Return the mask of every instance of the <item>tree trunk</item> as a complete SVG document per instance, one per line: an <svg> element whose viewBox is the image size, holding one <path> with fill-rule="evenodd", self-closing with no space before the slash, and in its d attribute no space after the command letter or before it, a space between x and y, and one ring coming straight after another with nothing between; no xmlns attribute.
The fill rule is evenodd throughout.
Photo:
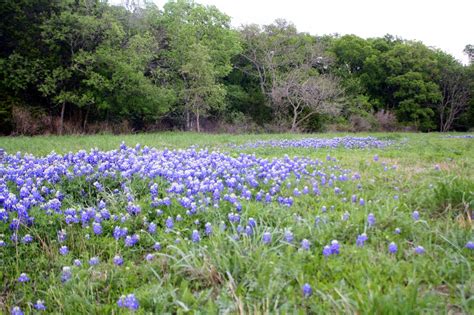
<svg viewBox="0 0 474 315"><path fill-rule="evenodd" d="M88 118L90 110L90 105L89 105L86 112L84 119L83 127L83 131L84 133L86 132L86 128L88 120Z"/></svg>
<svg viewBox="0 0 474 315"><path fill-rule="evenodd" d="M199 114L199 110L197 110L196 113L196 126L197 132L200 132L200 124L199 120L200 116Z"/></svg>
<svg viewBox="0 0 474 315"><path fill-rule="evenodd" d="M59 135L62 135L63 133L64 120L65 106L65 102L63 102L62 105L60 118Z"/></svg>
<svg viewBox="0 0 474 315"><path fill-rule="evenodd" d="M187 132L188 130L189 132L191 124L190 119L190 113L188 108L185 109L186 120L186 124L185 128Z"/></svg>
<svg viewBox="0 0 474 315"><path fill-rule="evenodd" d="M298 113L296 107L294 107L293 114L292 125L291 130L292 132L296 132L297 123L297 119Z"/></svg>

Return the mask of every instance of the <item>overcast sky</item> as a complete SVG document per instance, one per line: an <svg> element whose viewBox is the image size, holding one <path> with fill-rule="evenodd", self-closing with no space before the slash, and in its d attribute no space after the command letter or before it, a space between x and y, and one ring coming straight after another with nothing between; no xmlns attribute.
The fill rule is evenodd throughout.
<svg viewBox="0 0 474 315"><path fill-rule="evenodd" d="M201 0L197 0L198 3L214 5L223 12L232 17L232 24L236 27L247 23L268 24L279 18L283 18L294 23L299 30L316 35L331 34L354 34L361 37L379 37L388 34L396 35L405 39L418 40L429 46L440 48L467 64L467 58L463 53L464 47L468 44L474 44L474 0L336 0ZM161 8L167 0L153 0ZM110 3L120 3L122 0L111 0Z"/></svg>

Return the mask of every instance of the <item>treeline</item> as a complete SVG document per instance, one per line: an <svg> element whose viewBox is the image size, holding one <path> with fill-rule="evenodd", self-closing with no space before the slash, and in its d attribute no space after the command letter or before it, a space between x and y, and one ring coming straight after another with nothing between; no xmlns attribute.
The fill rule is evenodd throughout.
<svg viewBox="0 0 474 315"><path fill-rule="evenodd" d="M419 42L407 41L388 35L382 38L363 39L353 35L341 36L320 36L299 32L293 24L279 19L269 26L245 25L238 29L230 27L230 18L215 7L202 5L189 0L169 1L162 9L148 3L140 5L131 0L118 7L96 0L6 0L0 3L0 133L8 134L123 132L172 129L205 131L323 131L411 130L430 131L467 130L474 127L474 65L465 66L448 54L428 47ZM474 56L474 46L467 45L465 51L472 60Z"/></svg>

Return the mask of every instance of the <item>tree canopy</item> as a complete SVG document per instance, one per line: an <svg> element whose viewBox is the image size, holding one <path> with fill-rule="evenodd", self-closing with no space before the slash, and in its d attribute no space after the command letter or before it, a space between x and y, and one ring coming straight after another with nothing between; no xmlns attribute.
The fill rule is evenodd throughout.
<svg viewBox="0 0 474 315"><path fill-rule="evenodd" d="M276 125L296 131L312 131L334 128L338 130L377 130L386 125L388 118L396 127L428 131L467 130L474 127L474 94L473 45L468 43L464 51L471 60L471 65L464 65L448 54L415 41L408 41L392 36L365 39L354 35L329 35L319 36L301 32L290 22L280 19L269 25L244 25L237 29L231 27L231 18L213 6L206 6L190 0L169 1L160 9L154 4L129 1L123 6L111 5L99 0L56 0L52 1L6 0L0 4L0 129L0 133L46 133L116 131L134 131L160 129L208 130L210 126L249 124L264 130L273 130Z"/></svg>

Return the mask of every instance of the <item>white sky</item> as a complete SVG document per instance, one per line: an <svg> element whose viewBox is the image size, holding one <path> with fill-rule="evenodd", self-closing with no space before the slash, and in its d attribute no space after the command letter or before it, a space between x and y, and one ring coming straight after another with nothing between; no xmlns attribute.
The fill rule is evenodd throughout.
<svg viewBox="0 0 474 315"><path fill-rule="evenodd" d="M462 62L467 64L467 58L463 53L464 47L468 44L474 44L474 0L324 0L195 0L202 4L214 5L223 12L232 17L232 24L237 27L243 24L255 23L260 24L269 24L278 18L283 18L294 23L299 30L315 35L334 34L354 34L363 38L374 37L379 37L389 34L412 40L419 40L429 46L439 48L449 53ZM161 8L167 0L153 0ZM122 0L111 0L110 3L120 3Z"/></svg>

